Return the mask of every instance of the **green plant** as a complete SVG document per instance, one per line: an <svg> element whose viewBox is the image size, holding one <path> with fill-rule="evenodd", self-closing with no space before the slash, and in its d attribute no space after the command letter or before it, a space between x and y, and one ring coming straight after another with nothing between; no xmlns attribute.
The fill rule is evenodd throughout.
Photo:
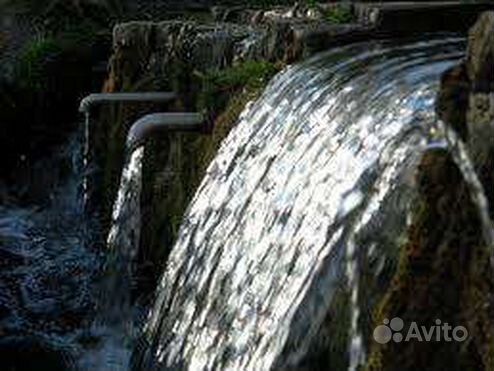
<svg viewBox="0 0 494 371"><path fill-rule="evenodd" d="M222 109L226 104L229 98L237 92L243 90L254 90L264 86L271 77L279 70L278 66L265 61L247 61L220 71L210 71L205 74L199 74L200 79L202 80L203 92L199 100L199 104L201 108L206 108L215 111Z"/></svg>
<svg viewBox="0 0 494 371"><path fill-rule="evenodd" d="M305 5L309 7L314 8L317 6L317 0L305 0Z"/></svg>
<svg viewBox="0 0 494 371"><path fill-rule="evenodd" d="M64 63L75 64L88 54L95 35L92 31L87 29L74 27L70 30L62 33L56 36L38 36L26 44L16 57L14 69L14 79L21 86L36 91L43 91L46 87L47 81L61 72L58 66L60 64L62 68Z"/></svg>
<svg viewBox="0 0 494 371"><path fill-rule="evenodd" d="M324 16L325 20L331 23L341 24L350 22L354 20L354 15L352 9L348 6L335 5L326 10Z"/></svg>
<svg viewBox="0 0 494 371"><path fill-rule="evenodd" d="M47 63L56 58L56 56L60 54L61 50L60 46L53 37L42 37L32 41L22 49L17 58L15 66L15 75L16 79L21 86L37 91L43 89L43 82L45 78L45 71Z"/></svg>

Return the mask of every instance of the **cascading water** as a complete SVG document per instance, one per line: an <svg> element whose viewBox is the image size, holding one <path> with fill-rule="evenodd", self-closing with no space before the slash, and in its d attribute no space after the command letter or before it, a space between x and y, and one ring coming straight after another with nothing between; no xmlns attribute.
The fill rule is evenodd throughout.
<svg viewBox="0 0 494 371"><path fill-rule="evenodd" d="M84 322L94 314L95 306L93 287L102 263L101 255L91 248L96 232L98 227L86 218L81 200L81 152L82 134L77 132L68 145L51 158L43 161L43 169L49 169L52 177L60 177L58 188L48 190L47 203L42 205L22 206L10 205L0 208L0 324L2 359L2 367L15 369L30 362L37 367L58 369L54 364L45 364L32 353L20 359L3 352L3 347L15 342L17 349L22 349L23 344L36 344L55 353L70 354L75 358L84 351L83 339L85 335Z"/></svg>
<svg viewBox="0 0 494 371"><path fill-rule="evenodd" d="M414 177L417 162L430 147L449 148L464 177L480 216L486 241L493 249L494 235L485 194L464 145L450 130L437 130L433 106L440 74L462 57L463 40L444 38L401 45L385 42L354 45L328 52L280 73L258 101L248 106L212 163L186 215L180 235L157 291L157 298L145 328L146 345L138 348L135 365L142 370L185 369L261 370L303 368L316 371L317 367L356 370L365 358L364 323L368 318L364 303L372 288L362 286L361 268L364 260L375 278L396 259L398 248L406 234L410 206L417 192ZM84 210L81 193L87 194L88 147L80 148L84 141L80 132L62 154L64 161L71 159L71 172L51 195L48 205L28 207L0 206L0 348L2 357L18 345L43 348L72 359L78 370L127 371L140 308L130 300L133 266L140 238L140 197L143 148L135 150L124 168L108 240L109 256L92 248L100 226L92 224ZM341 324L332 317L336 309L347 314ZM327 357L320 354L332 347L340 351ZM55 363L40 363L41 367L56 369ZM9 368L11 360L2 359L2 365Z"/></svg>
<svg viewBox="0 0 494 371"><path fill-rule="evenodd" d="M118 194L114 206L111 226L107 240L108 254L106 259L105 276L100 286L101 293L99 303L99 312L93 324L93 331L104 335L104 346L98 351L90 353L83 359L84 369L93 370L103 366L106 371L120 371L128 369L133 341L137 335L137 323L135 319L140 309L136 304L131 302L131 292L134 270L140 238L141 221L140 202L142 183L142 164L144 153L144 147L139 147L131 153L123 169Z"/></svg>
<svg viewBox="0 0 494 371"><path fill-rule="evenodd" d="M68 366L81 371L127 371L137 323L133 317L138 310L130 306L130 286L133 249L138 245L140 224L139 203L143 149L137 149L124 169L119 196L115 204L114 221L107 243L116 251L97 251L96 246L102 246L100 227L86 212L84 181L88 167L84 134L82 130L75 134L69 144L63 147L61 154L43 161L43 168L53 169L53 177L58 178L59 188L50 191L50 202L43 206L23 207L8 205L0 207L0 352L3 367L14 370L29 368L58 370L57 359L65 371ZM26 359L12 351L10 347L30 352ZM44 350L36 355L36 349L40 348Z"/></svg>
<svg viewBox="0 0 494 371"><path fill-rule="evenodd" d="M415 195L414 172L418 161L433 138L434 104L440 74L463 56L464 42L458 39L443 38L401 45L381 42L352 45L323 54L299 65L291 67L276 77L259 100L247 108L219 151L186 214L179 237L157 291L157 298L145 328L146 345L138 351L138 368L144 370L187 369L192 370L286 370L297 367L317 368L318 349L339 343L348 344L347 351L323 365L339 371L337 363L355 371L365 355L359 324L366 319L358 312L364 288L360 287L359 266L364 257L376 276L396 257L400 239L405 236L410 205ZM325 344L320 344L331 309L339 301L340 291L348 293L351 313L346 335L341 339L329 332Z"/></svg>

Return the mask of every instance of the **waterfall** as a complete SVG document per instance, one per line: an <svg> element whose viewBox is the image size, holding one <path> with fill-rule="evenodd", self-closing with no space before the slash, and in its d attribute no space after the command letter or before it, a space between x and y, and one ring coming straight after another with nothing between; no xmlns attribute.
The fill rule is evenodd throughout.
<svg viewBox="0 0 494 371"><path fill-rule="evenodd" d="M366 356L359 323L366 320L359 310L364 287L358 271L363 260L369 262L376 277L396 255L407 228L409 211L417 190L414 175L417 163L431 141L431 122L435 122L434 103L440 75L462 57L463 39L443 38L408 43L378 42L352 45L326 52L296 66L290 66L272 81L260 99L247 107L221 147L186 213L179 236L157 289L156 299L145 328L147 344L139 355L139 370L185 369L190 370L287 370L301 366L313 370L318 348L328 346L321 343L330 311L343 296L348 297L350 317L347 335L340 339L329 334L328 344L347 343L347 354L338 355L350 370L355 370Z"/></svg>

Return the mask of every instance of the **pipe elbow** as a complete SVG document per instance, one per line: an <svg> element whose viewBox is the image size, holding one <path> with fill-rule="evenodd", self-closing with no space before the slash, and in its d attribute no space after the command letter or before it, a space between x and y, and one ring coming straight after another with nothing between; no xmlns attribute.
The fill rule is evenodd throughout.
<svg viewBox="0 0 494 371"><path fill-rule="evenodd" d="M126 149L131 152L143 144L148 138L163 134L175 132L201 132L204 121L204 116L200 113L155 113L144 116L135 122L131 127L128 133L126 141Z"/></svg>
<svg viewBox="0 0 494 371"><path fill-rule="evenodd" d="M79 105L79 109L78 109L80 113L87 113L89 109L91 100L91 95L86 97L81 100Z"/></svg>

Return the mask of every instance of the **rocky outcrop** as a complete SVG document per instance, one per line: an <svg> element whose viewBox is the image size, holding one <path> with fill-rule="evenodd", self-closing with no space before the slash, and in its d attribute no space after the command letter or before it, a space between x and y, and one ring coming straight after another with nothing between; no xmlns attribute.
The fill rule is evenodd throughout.
<svg viewBox="0 0 494 371"><path fill-rule="evenodd" d="M467 52L466 65L467 76L470 84L470 92L468 102L468 108L466 112L466 122L469 135L469 146L480 172L487 175L491 171L485 171L494 161L494 145L492 141L494 137L494 12L490 12L482 15L477 23L470 32L469 37L469 44ZM490 202L494 202L494 197L492 197ZM493 187L486 187L489 189Z"/></svg>
<svg viewBox="0 0 494 371"><path fill-rule="evenodd" d="M355 5L355 12L359 22L371 26L379 33L389 34L395 36L402 34L420 34L424 32L439 31L445 31L466 32L475 22L479 14L485 11L494 10L494 4L489 1L484 1L479 1L466 2L458 1L402 1L360 2Z"/></svg>
<svg viewBox="0 0 494 371"><path fill-rule="evenodd" d="M400 317L407 323L413 322L428 325L439 319L444 323L463 325L468 329L469 341L467 345L461 346L454 342L423 342L391 343L381 346L369 340L370 354L365 369L369 371L435 369L461 370L465 369L490 370L494 369L494 299L493 292L494 282L490 256L491 252L483 237L477 208L471 200L471 195L462 175L448 152L443 150L425 153L418 170L419 193L408 238L401 250L397 267L388 289L374 307L374 327L383 323L384 318ZM492 215L494 198L492 187L494 180L492 130L493 121L492 110L493 96L491 71L494 67L492 56L494 28L494 13L484 13L469 33L469 42L466 59L462 64L449 70L443 77L437 103L438 114L446 123L458 131L467 143L477 171L490 201Z"/></svg>
<svg viewBox="0 0 494 371"><path fill-rule="evenodd" d="M112 69L107 90L113 91L132 88L131 84L139 82L134 80L145 75L154 75L168 80L174 76L177 66L204 72L209 69L220 69L232 64L234 60L261 57L261 52L249 47L248 40L254 41L263 35L248 27L226 24L203 25L192 22L172 21L165 21L160 23L146 22L132 22L116 26L113 35L115 53L112 60Z"/></svg>
<svg viewBox="0 0 494 371"><path fill-rule="evenodd" d="M472 84L472 90L477 91L494 92L494 69L492 68L494 64L494 12L488 12L483 14L473 28L470 30L466 61L467 71L468 77Z"/></svg>
<svg viewBox="0 0 494 371"><path fill-rule="evenodd" d="M492 157L493 145L491 139L494 135L494 12L486 12L480 16L478 21L469 33L466 57L463 63L446 72L442 79L437 108L439 115L443 120L456 129L467 142L474 161L479 169L480 176L485 176L489 173L480 170Z"/></svg>

